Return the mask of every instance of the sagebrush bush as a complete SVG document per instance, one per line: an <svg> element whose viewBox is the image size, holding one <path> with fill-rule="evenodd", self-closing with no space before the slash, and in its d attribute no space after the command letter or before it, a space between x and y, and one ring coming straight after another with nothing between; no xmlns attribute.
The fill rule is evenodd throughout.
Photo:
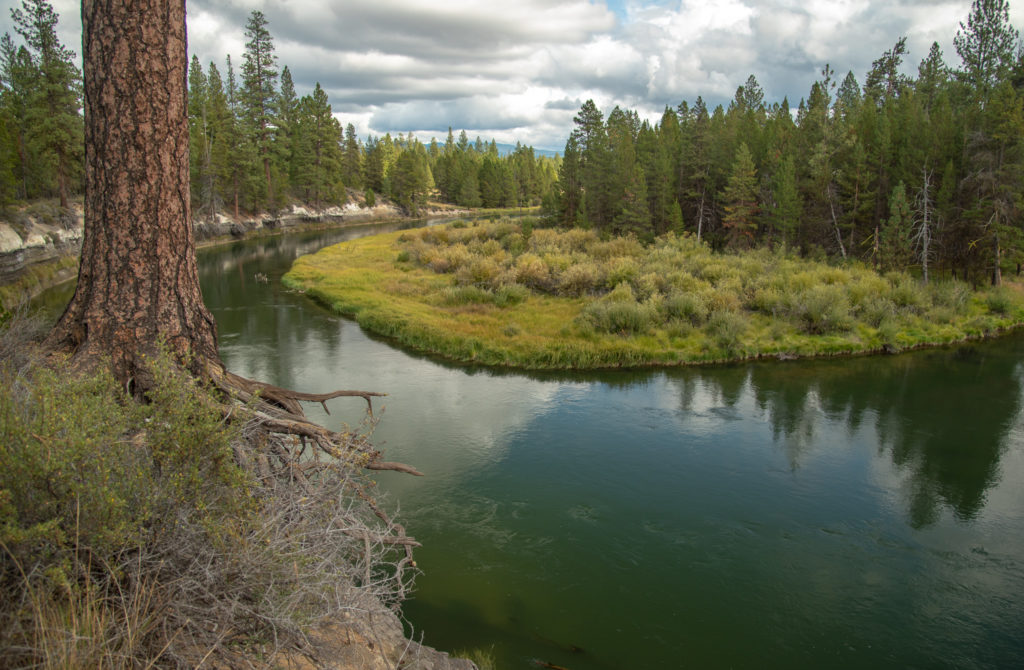
<svg viewBox="0 0 1024 670"><path fill-rule="evenodd" d="M82 374L57 359L43 363L29 353L13 356L9 342L21 339L20 324L0 326L0 555L0 667L195 667L205 656L214 667L230 667L223 630L267 659L283 646L307 644L303 629L327 616L393 604L406 589L409 573L396 568L384 538L393 531L382 524L353 488L359 474L344 462L305 474L306 487L298 487L280 456L298 454L301 444L263 433L239 405L226 415L227 407L163 353L144 362L153 382L142 404L127 396L102 365Z"/></svg>
<svg viewBox="0 0 1024 670"><path fill-rule="evenodd" d="M496 291L494 301L497 306L502 308L516 305L525 301L530 296L530 290L523 286L516 284L507 284L502 286Z"/></svg>
<svg viewBox="0 0 1024 670"><path fill-rule="evenodd" d="M1001 315L1006 315L1010 313L1014 304L1011 293L1005 287L1000 287L990 291L986 297L985 302L990 313Z"/></svg>
<svg viewBox="0 0 1024 670"><path fill-rule="evenodd" d="M966 283L954 280L949 281L932 282L928 288L932 304L948 308L955 314L961 314L968 308L971 296L971 289Z"/></svg>
<svg viewBox="0 0 1024 670"><path fill-rule="evenodd" d="M790 314L799 324L802 330L810 334L828 334L847 330L853 325L850 315L850 307L847 293L839 286L832 284L822 284L802 291L790 297Z"/></svg>
<svg viewBox="0 0 1024 670"><path fill-rule="evenodd" d="M576 297L592 292L603 282L598 266L591 262L572 264L561 275L559 279L559 293L569 296Z"/></svg>
<svg viewBox="0 0 1024 670"><path fill-rule="evenodd" d="M524 253L517 258L516 265L516 276L518 282L528 287L542 290L547 289L550 283L551 279L549 268L539 256L531 253Z"/></svg>
<svg viewBox="0 0 1024 670"><path fill-rule="evenodd" d="M720 311L712 314L708 320L706 330L709 336L717 346L729 353L735 353L740 350L744 338L749 328L749 320L745 315L731 311Z"/></svg>
<svg viewBox="0 0 1024 670"><path fill-rule="evenodd" d="M669 319L683 320L693 325L701 325L706 321L708 314L708 306L702 293L674 292L662 302L663 310Z"/></svg>

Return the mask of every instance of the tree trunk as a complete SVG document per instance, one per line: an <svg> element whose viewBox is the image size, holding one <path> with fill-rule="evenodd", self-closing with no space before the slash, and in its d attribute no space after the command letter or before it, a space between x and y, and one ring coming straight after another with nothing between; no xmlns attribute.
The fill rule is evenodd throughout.
<svg viewBox="0 0 1024 670"><path fill-rule="evenodd" d="M124 383L138 383L144 369L140 356L152 352L160 339L182 360L193 355L192 370L199 371L206 362L218 360L215 321L203 303L199 285L191 220L189 169L189 139L186 109L185 0L139 0L127 4L117 0L86 0L82 1L85 113L85 229L77 290L50 337L52 346L69 346L81 357L109 356L115 376Z"/></svg>

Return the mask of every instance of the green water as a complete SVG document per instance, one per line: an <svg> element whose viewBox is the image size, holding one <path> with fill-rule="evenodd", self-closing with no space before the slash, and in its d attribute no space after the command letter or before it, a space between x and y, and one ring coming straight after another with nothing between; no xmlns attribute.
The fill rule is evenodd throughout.
<svg viewBox="0 0 1024 670"><path fill-rule="evenodd" d="M375 438L391 459L411 463L429 475L421 479L386 472L376 477L409 530L425 545L416 555L423 572L415 597L404 609L413 632L441 649L491 649L501 669L532 668L540 661L574 670L601 669L773 667L1018 668L1024 659L1024 424L1021 413L1024 337L893 357L741 365L701 369L535 375L458 367L394 348L281 287L278 280L295 256L335 240L385 229L370 228L281 238L202 251L200 257L204 294L219 323L223 360L236 372L300 390L364 389L389 392ZM332 426L361 419L361 400L337 400L329 417L311 406L310 413Z"/></svg>

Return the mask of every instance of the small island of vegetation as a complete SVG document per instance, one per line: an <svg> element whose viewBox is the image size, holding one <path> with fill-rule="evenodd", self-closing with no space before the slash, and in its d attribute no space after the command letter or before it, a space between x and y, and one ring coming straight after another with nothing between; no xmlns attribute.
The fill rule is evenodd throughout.
<svg viewBox="0 0 1024 670"><path fill-rule="evenodd" d="M298 260L284 281L343 314L352 316L365 328L416 349L467 362L537 369L690 364L767 357L783 358L895 351L988 336L1020 325L1024 319L1024 298L1012 285L978 290L955 280L924 282L904 272L879 273L858 262L840 266L799 258L778 249L718 254L691 235L666 234L647 245L630 236L601 236L591 230L539 228L534 218L483 223L458 222L347 242Z"/></svg>

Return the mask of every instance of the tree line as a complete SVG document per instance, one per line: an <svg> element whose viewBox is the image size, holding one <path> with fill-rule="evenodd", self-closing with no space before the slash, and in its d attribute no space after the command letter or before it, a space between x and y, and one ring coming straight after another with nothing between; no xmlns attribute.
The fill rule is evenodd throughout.
<svg viewBox="0 0 1024 670"><path fill-rule="evenodd" d="M188 109L193 210L198 219L209 219L221 211L235 215L278 211L295 202L318 208L346 203L349 189L364 191L371 206L378 194L390 198L409 213L417 213L431 196L465 207L511 207L537 205L553 194L558 168L556 160L535 154L532 148L519 145L509 155L500 156L495 143L470 142L464 130L455 141L450 128L447 142L423 144L413 135L370 137L361 142L352 123L342 129L319 82L310 94L298 97L289 67L279 67L267 20L261 11L252 11L245 25L245 49L238 70L228 54L221 68L212 60L205 68L194 55L188 69ZM16 32L24 42L18 46L8 33L0 40L0 204L57 196L66 208L70 196L82 192L83 133L81 73L74 63L75 54L60 43L56 35L58 17L48 0L23 0L23 7L12 11Z"/></svg>
<svg viewBox="0 0 1024 670"><path fill-rule="evenodd" d="M390 198L411 215L420 212L430 196L466 207L507 207L537 204L553 192L558 168L550 159L535 156L532 148L519 146L508 156L499 156L495 142L485 145L479 138L471 145L464 130L456 143L450 130L444 146L433 140L426 146L412 134L359 139L351 122L343 130L319 81L311 94L298 98L288 66L279 71L266 16L253 10L245 27L246 42L239 80L228 55L223 76L214 61L205 70L194 55L189 70L189 113L193 204L198 218L208 218L225 209L238 218L242 212L276 211L296 201L317 208L346 203L349 189L364 191L366 204L375 205L377 193Z"/></svg>
<svg viewBox="0 0 1024 670"><path fill-rule="evenodd" d="M715 247L740 249L758 245L784 246L804 254L863 259L882 270L918 268L925 279L938 270L963 278L1000 280L1002 266L1024 260L1021 212L1024 170L1024 51L1004 0L975 0L966 21L960 23L954 42L961 65L949 67L937 43L919 64L916 78L901 73L907 53L905 36L876 60L861 85L851 71L840 80L828 64L794 111L787 99L769 105L752 74L727 106L709 110L702 98L666 110L658 123L641 122L636 112L615 107L606 118L592 101L582 104L560 166L557 215L562 223L649 238L670 231L689 231Z"/></svg>

